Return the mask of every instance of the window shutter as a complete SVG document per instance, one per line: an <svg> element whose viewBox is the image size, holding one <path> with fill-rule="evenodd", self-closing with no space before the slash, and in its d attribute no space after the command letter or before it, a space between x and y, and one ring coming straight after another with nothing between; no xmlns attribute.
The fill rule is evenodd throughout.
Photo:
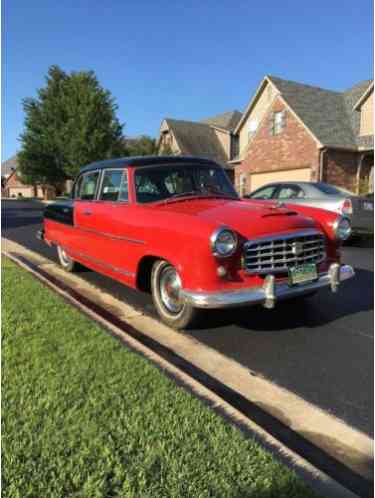
<svg viewBox="0 0 375 498"><path fill-rule="evenodd" d="M274 123L275 121L275 116L274 118L275 113L273 112L270 113L270 118L269 129L270 135L274 135L275 133Z"/></svg>

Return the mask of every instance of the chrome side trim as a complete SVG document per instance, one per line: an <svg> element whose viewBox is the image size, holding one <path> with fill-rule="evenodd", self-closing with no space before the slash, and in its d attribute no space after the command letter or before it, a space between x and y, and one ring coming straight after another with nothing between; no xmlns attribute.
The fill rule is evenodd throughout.
<svg viewBox="0 0 375 498"><path fill-rule="evenodd" d="M119 268L107 263L100 260L87 255L81 252L69 249L70 248L63 247L64 250L68 250L66 251L73 256L75 255L81 259L85 259L92 262L93 263L101 266L117 273L123 274L123 275L131 277L135 277L135 273L130 271Z"/></svg>
<svg viewBox="0 0 375 498"><path fill-rule="evenodd" d="M116 240L122 240L131 243L137 244L141 244L143 245L147 243L143 240L131 239L126 237L110 234L106 232L103 232L88 228L84 228L79 225L76 225L75 228L85 232L92 233L105 237Z"/></svg>
<svg viewBox="0 0 375 498"><path fill-rule="evenodd" d="M330 265L329 272L320 274L318 280L310 283L291 286L285 281L277 283L275 280L267 277L275 277L267 274L263 286L242 289L233 291L217 292L198 292L186 290L182 290L180 294L191 305L198 308L224 308L228 307L261 304L268 308L272 308L276 301L296 297L306 294L324 287L330 287L333 292L336 290L340 282L351 278L356 274L350 265L343 265L339 267L339 271L335 271L337 263Z"/></svg>

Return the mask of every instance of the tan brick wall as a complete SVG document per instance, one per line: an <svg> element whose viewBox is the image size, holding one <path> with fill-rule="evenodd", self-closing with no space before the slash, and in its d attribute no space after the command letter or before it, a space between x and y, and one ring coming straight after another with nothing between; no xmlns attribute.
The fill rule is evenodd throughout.
<svg viewBox="0 0 375 498"><path fill-rule="evenodd" d="M280 98L276 98L272 106L263 119L257 133L251 143L244 159L240 165L236 166L236 185L239 186L239 178L242 172L246 175L246 191L251 191L250 176L251 173L278 171L297 168L303 168L310 167L312 172L311 179L314 181L318 179L319 164L319 151L317 143L311 135L300 122L289 110ZM281 133L276 135L271 135L270 130L270 117L272 112L277 112L286 110L286 119L285 126Z"/></svg>
<svg viewBox="0 0 375 498"><path fill-rule="evenodd" d="M231 144L231 136L229 133L221 131L216 128L213 128L214 131L222 147L226 157L229 161L230 158Z"/></svg>
<svg viewBox="0 0 375 498"><path fill-rule="evenodd" d="M240 154L241 156L248 143L249 139L249 124L251 121L255 121L260 124L264 115L271 103L276 93L275 87L268 82L261 94L258 98L253 107L250 113L242 125L239 132L239 144Z"/></svg>

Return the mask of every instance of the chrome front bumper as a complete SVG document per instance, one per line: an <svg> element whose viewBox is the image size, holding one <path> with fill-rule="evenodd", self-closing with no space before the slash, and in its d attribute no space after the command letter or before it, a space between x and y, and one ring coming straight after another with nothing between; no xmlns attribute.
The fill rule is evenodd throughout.
<svg viewBox="0 0 375 498"><path fill-rule="evenodd" d="M186 290L181 290L181 296L191 305L198 308L220 308L249 305L262 304L267 308L273 308L277 300L281 300L301 296L309 293L324 287L330 287L332 292L336 292L340 282L351 278L356 274L350 265L340 265L334 262L330 267L328 272L320 274L318 280L304 284L299 284L291 286L286 282L276 282L274 275L267 275L262 286L232 291L218 292L197 292Z"/></svg>

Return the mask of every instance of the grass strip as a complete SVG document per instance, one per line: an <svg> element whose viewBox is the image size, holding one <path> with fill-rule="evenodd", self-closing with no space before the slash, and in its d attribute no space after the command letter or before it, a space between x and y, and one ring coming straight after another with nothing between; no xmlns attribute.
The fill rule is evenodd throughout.
<svg viewBox="0 0 375 498"><path fill-rule="evenodd" d="M3 320L2 325L3 354L2 399L3 455L2 496L9 498L180 498L247 498L307 498L315 496L295 474L277 461L254 441L248 438L167 377L147 360L126 348L104 332L100 327L13 263L3 258L2 271Z"/></svg>

